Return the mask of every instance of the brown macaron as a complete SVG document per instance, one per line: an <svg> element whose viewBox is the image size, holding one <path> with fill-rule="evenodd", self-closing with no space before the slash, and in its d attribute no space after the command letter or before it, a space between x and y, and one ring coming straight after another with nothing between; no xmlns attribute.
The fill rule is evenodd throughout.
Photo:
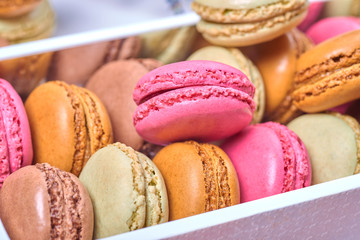
<svg viewBox="0 0 360 240"><path fill-rule="evenodd" d="M25 103L25 107L29 120L32 137L34 152L34 160L37 164L46 162L61 169L72 173L78 176L89 158L94 152L112 142L112 130L110 121L106 109L96 95L89 90L59 81L53 81L41 85L32 92Z"/></svg>
<svg viewBox="0 0 360 240"><path fill-rule="evenodd" d="M132 96L133 91L139 79L151 70L162 65L157 60L151 59L132 59L130 60L120 60L109 63L100 68L90 79L87 83L85 87L95 93L101 100L104 104L109 114L113 128L115 142L122 142L138 151L143 144L143 140L137 133L133 124L132 116L136 109L136 105Z"/></svg>
<svg viewBox="0 0 360 240"><path fill-rule="evenodd" d="M154 158L154 162L162 174L168 191L169 211L169 220L174 220L218 209L234 205L240 203L240 193L237 175L234 167L231 161L224 151L212 144L200 144L194 141L189 141L185 142L180 142L171 144L163 148Z"/></svg>
<svg viewBox="0 0 360 240"><path fill-rule="evenodd" d="M78 178L72 174L50 166L49 164L37 164L22 168L10 175L6 180L1 190L0 199L0 218L8 234L11 239L92 239L93 233L94 221L93 206L87 191Z"/></svg>
<svg viewBox="0 0 360 240"><path fill-rule="evenodd" d="M73 48L66 49L55 52L50 67L47 78L49 80L61 80L71 84L74 84L82 86L88 81L92 74L103 65L109 62L121 59L128 59L137 57L140 51L141 41L139 37L129 37L129 38L110 41L96 43Z"/></svg>

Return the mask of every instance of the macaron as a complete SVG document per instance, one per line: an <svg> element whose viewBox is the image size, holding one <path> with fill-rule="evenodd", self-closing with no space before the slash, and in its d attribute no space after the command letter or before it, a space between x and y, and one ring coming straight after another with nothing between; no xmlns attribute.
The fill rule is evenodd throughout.
<svg viewBox="0 0 360 240"><path fill-rule="evenodd" d="M213 141L222 139L234 134L242 129L250 123L255 109L255 103L253 99L255 88L246 75L239 70L228 65L213 61L199 60L192 60L170 64L157 68L143 76L138 82L133 93L134 100L138 106L133 116L134 126L139 135L149 142L157 144L162 144L191 139L201 141Z"/></svg>
<svg viewBox="0 0 360 240"><path fill-rule="evenodd" d="M0 4L0 18L10 18L20 16L32 11L33 9L37 7L39 3L44 0L7 0L5 1L1 1Z"/></svg>
<svg viewBox="0 0 360 240"><path fill-rule="evenodd" d="M216 0L195 0L192 4L192 9L203 19L195 25L204 38L213 44L223 46L230 46L234 47L247 46L271 40L285 33L298 25L306 16L308 5L308 0L302 0L285 1L277 0L249 1L240 1L228 0L224 1Z"/></svg>
<svg viewBox="0 0 360 240"><path fill-rule="evenodd" d="M35 165L27 166L12 174L5 180L0 196L0 217L5 229L11 239L92 239L94 220L92 203L86 190L79 180L72 174L46 164L37 164Z"/></svg>
<svg viewBox="0 0 360 240"><path fill-rule="evenodd" d="M6 39L11 44L41 39L45 38L50 37L54 29L55 23L55 15L53 10L48 0L43 0L34 10L30 12L20 16L12 18L6 18L0 19L0 37Z"/></svg>
<svg viewBox="0 0 360 240"><path fill-rule="evenodd" d="M307 151L303 143L296 134L285 126L274 122L267 122L249 126L242 131L228 139L220 146L229 156L236 170L239 180L241 196L241 202L246 202L302 188L310 185L311 181L311 167Z"/></svg>
<svg viewBox="0 0 360 240"><path fill-rule="evenodd" d="M12 173L16 171L20 168L31 164L33 159L33 152L30 132L29 123L22 100L12 86L6 81L0 78L0 157L0 188L7 177Z"/></svg>
<svg viewBox="0 0 360 240"><path fill-rule="evenodd" d="M0 77L10 82L15 89L24 100L27 98L31 91L35 89L43 80L45 80L53 54L52 52L48 52L40 54L34 55L19 58L11 59L0 61Z"/></svg>
<svg viewBox="0 0 360 240"><path fill-rule="evenodd" d="M355 30L330 39L320 44L301 55L297 63L297 68L295 76L295 90L292 94L293 101L296 106L303 111L312 113L322 111L342 104L360 98L360 89L359 64L360 30Z"/></svg>
<svg viewBox="0 0 360 240"><path fill-rule="evenodd" d="M303 53L312 48L313 45L309 39L303 33L296 29L294 29L271 41L248 47L243 49L253 61L259 70L263 78L265 87L265 94L266 98L265 103L265 117L266 119L282 123L287 122L301 113L292 102L291 94L293 90L296 66L299 56Z"/></svg>
<svg viewBox="0 0 360 240"><path fill-rule="evenodd" d="M37 163L47 163L78 176L91 155L101 148L112 142L112 130L110 120L106 110L102 103L95 94L88 90L74 85L69 85L60 81L52 81L41 85L34 90L29 96L25 103L25 107L29 120L32 137L34 153L34 161Z"/></svg>
<svg viewBox="0 0 360 240"><path fill-rule="evenodd" d="M94 238L102 238L162 223L168 221L169 208L166 187L161 173L153 162L144 155L121 143L114 143L99 150L93 155L81 173L79 178L89 192L94 207L95 217L95 223Z"/></svg>
<svg viewBox="0 0 360 240"><path fill-rule="evenodd" d="M264 85L262 77L257 68L246 56L244 56L240 50L236 48L227 48L216 46L208 46L197 50L189 56L187 60L207 60L220 62L231 66L243 71L246 76L248 76L249 80L254 84L255 88L254 100L256 105L254 114L253 115L252 123L257 123L261 121L264 113L265 107L265 92Z"/></svg>
<svg viewBox="0 0 360 240"><path fill-rule="evenodd" d="M153 161L162 173L164 178L168 193L169 209L169 220L175 220L210 211L238 204L240 200L240 196L239 185L235 169L227 155L216 145L204 143L203 144L192 141L180 142L171 144L163 148L155 157Z"/></svg>
<svg viewBox="0 0 360 240"><path fill-rule="evenodd" d="M318 21L321 16L325 3L324 1L313 1L309 3L308 11L306 17L302 21L297 27L300 30L304 32L310 28L314 23Z"/></svg>
<svg viewBox="0 0 360 240"><path fill-rule="evenodd" d="M194 26L186 26L182 27L168 30L164 30L146 33L140 35L141 41L141 45L140 58L153 58L158 60L163 64L167 64L184 60L189 54L193 44L195 44L197 32Z"/></svg>
<svg viewBox="0 0 360 240"><path fill-rule="evenodd" d="M360 2L357 0L333 0L331 1L326 1L326 2L323 15L326 17L343 16L360 16Z"/></svg>
<svg viewBox="0 0 360 240"><path fill-rule="evenodd" d="M287 126L301 138L305 145L310 157L312 172L312 184L317 184L355 174L360 172L360 167L359 163L360 159L359 153L360 145L360 128L359 124L355 119L348 115L344 115L337 113L327 114L329 113L319 113L317 114L306 114L291 121Z"/></svg>
<svg viewBox="0 0 360 240"><path fill-rule="evenodd" d="M316 44L318 44L326 40L342 34L348 32L355 30L360 29L360 18L354 17L331 17L325 18L320 20L313 25L306 31L306 35Z"/></svg>
<svg viewBox="0 0 360 240"><path fill-rule="evenodd" d="M161 66L160 62L154 59L133 59L129 60L120 60L111 62L103 66L92 75L85 86L88 89L92 91L100 98L108 112L112 123L115 142L121 142L137 150L139 150L144 143L144 141L136 131L132 121L132 117L136 109L136 105L132 98L132 93L139 79L150 71L157 67Z"/></svg>
<svg viewBox="0 0 360 240"><path fill-rule="evenodd" d="M137 57L139 53L141 45L140 38L138 37L128 37L130 38L101 42L78 47L60 50L55 52L47 75L47 80L61 80L71 84L75 84L81 86L85 85L86 83L94 73L97 70L103 65L111 61L122 59L128 59Z"/></svg>

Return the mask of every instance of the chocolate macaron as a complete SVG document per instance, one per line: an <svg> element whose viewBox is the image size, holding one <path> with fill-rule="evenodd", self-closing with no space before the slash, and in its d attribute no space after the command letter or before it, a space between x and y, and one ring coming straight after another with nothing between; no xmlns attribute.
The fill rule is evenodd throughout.
<svg viewBox="0 0 360 240"><path fill-rule="evenodd" d="M93 231L93 207L89 196L86 190L79 180L74 175L50 166L49 164L38 164L25 167L10 175L5 181L0 194L0 217L8 234L11 239L92 239Z"/></svg>

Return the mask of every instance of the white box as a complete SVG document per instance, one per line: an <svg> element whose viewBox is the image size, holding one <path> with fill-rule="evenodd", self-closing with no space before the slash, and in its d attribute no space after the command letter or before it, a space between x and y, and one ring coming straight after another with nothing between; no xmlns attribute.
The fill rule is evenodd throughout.
<svg viewBox="0 0 360 240"><path fill-rule="evenodd" d="M360 175L352 176L257 200L175 221L114 236L107 238L108 240L125 239L259 239L360 239L357 231L360 227ZM0 48L0 60L67 48L95 42L119 38L151 31L195 24L200 18L184 5L184 13L176 15L172 14L165 0L142 1L138 0L129 1L125 0L50 0L56 11L58 23L56 34L52 38ZM8 239L0 220L0 239Z"/></svg>

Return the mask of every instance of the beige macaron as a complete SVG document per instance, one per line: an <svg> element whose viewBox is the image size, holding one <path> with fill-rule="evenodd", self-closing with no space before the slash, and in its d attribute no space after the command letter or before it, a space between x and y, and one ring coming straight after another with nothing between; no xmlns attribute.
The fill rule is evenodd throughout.
<svg viewBox="0 0 360 240"><path fill-rule="evenodd" d="M95 224L94 238L102 238L158 224L168 221L168 216L169 212L168 205L167 193L164 181L160 172L152 161L144 155L121 143L114 143L103 148L96 152L90 159L80 175L79 179L87 189L89 193L94 206Z"/></svg>

